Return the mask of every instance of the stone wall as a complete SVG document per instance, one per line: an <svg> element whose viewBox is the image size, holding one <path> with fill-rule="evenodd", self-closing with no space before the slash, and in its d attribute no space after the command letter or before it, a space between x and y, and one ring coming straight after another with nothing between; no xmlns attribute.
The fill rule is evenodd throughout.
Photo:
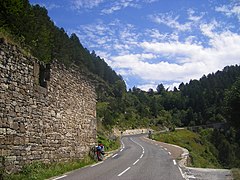
<svg viewBox="0 0 240 180"><path fill-rule="evenodd" d="M21 169L23 165L36 160L46 162L67 161L81 158L87 154L91 146L96 143L96 96L95 89L91 82L78 72L72 69L67 69L62 65L55 62L51 65L49 69L32 57L25 56L16 46L8 44L3 41L0 44L0 157L5 161L3 165L6 171L9 173L15 172Z"/></svg>

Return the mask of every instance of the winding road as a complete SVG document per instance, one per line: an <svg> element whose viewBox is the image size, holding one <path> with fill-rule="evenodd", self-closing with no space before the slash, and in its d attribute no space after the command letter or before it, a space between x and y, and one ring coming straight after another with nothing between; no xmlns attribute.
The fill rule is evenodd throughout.
<svg viewBox="0 0 240 180"><path fill-rule="evenodd" d="M64 180L182 180L183 178L181 170L178 166L176 162L172 157L170 152L169 152L158 144L155 144L149 141L143 140L143 135L136 135L134 136L128 136L122 137L122 148L117 152L107 159L91 166L77 170L57 178L55 180L59 179Z"/></svg>

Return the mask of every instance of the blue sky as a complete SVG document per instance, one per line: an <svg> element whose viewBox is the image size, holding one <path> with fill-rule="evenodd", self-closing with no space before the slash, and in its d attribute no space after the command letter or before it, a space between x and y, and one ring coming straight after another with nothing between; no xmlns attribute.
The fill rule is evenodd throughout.
<svg viewBox="0 0 240 180"><path fill-rule="evenodd" d="M63 27L68 34L76 33L84 47L91 51L93 50L102 58L119 74L121 74L129 88L135 86L145 90L151 88L155 90L158 84L163 83L166 88L178 87L181 82L187 83L192 79L198 79L207 74L221 70L228 65L240 64L240 0L30 0L30 4L38 4L46 7L51 18L57 27Z"/></svg>

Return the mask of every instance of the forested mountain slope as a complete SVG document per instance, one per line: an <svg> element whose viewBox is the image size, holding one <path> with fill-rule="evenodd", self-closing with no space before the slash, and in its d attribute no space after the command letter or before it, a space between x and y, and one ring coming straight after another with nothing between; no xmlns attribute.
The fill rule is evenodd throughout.
<svg viewBox="0 0 240 180"><path fill-rule="evenodd" d="M33 6L29 4L28 0L9 0L7 1L0 1L0 5L1 9L0 14L0 30L2 34L6 33L11 34L13 39L22 47L43 62L48 63L55 59L63 63L68 67L73 65L78 67L80 71L87 73L91 72L100 83L102 79L109 84L104 84L105 88L109 85L113 85L119 80L125 87L125 84L120 76L119 77L116 73L103 59L96 55L94 51L91 53L85 48L82 45L76 34L71 34L69 37L63 28L56 27L49 17L46 9L37 5Z"/></svg>

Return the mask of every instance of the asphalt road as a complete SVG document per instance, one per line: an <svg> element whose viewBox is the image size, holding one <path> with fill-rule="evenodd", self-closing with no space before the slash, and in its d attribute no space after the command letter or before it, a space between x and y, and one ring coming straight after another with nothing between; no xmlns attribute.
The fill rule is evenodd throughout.
<svg viewBox="0 0 240 180"><path fill-rule="evenodd" d="M171 153L170 153L165 149L161 148L158 144L154 144L149 141L143 141L140 135L135 136L127 136L122 138L122 148L117 152L107 159L91 166L77 170L71 173L62 176L55 179L68 180L182 180L183 178L181 172L175 160L171 157Z"/></svg>

